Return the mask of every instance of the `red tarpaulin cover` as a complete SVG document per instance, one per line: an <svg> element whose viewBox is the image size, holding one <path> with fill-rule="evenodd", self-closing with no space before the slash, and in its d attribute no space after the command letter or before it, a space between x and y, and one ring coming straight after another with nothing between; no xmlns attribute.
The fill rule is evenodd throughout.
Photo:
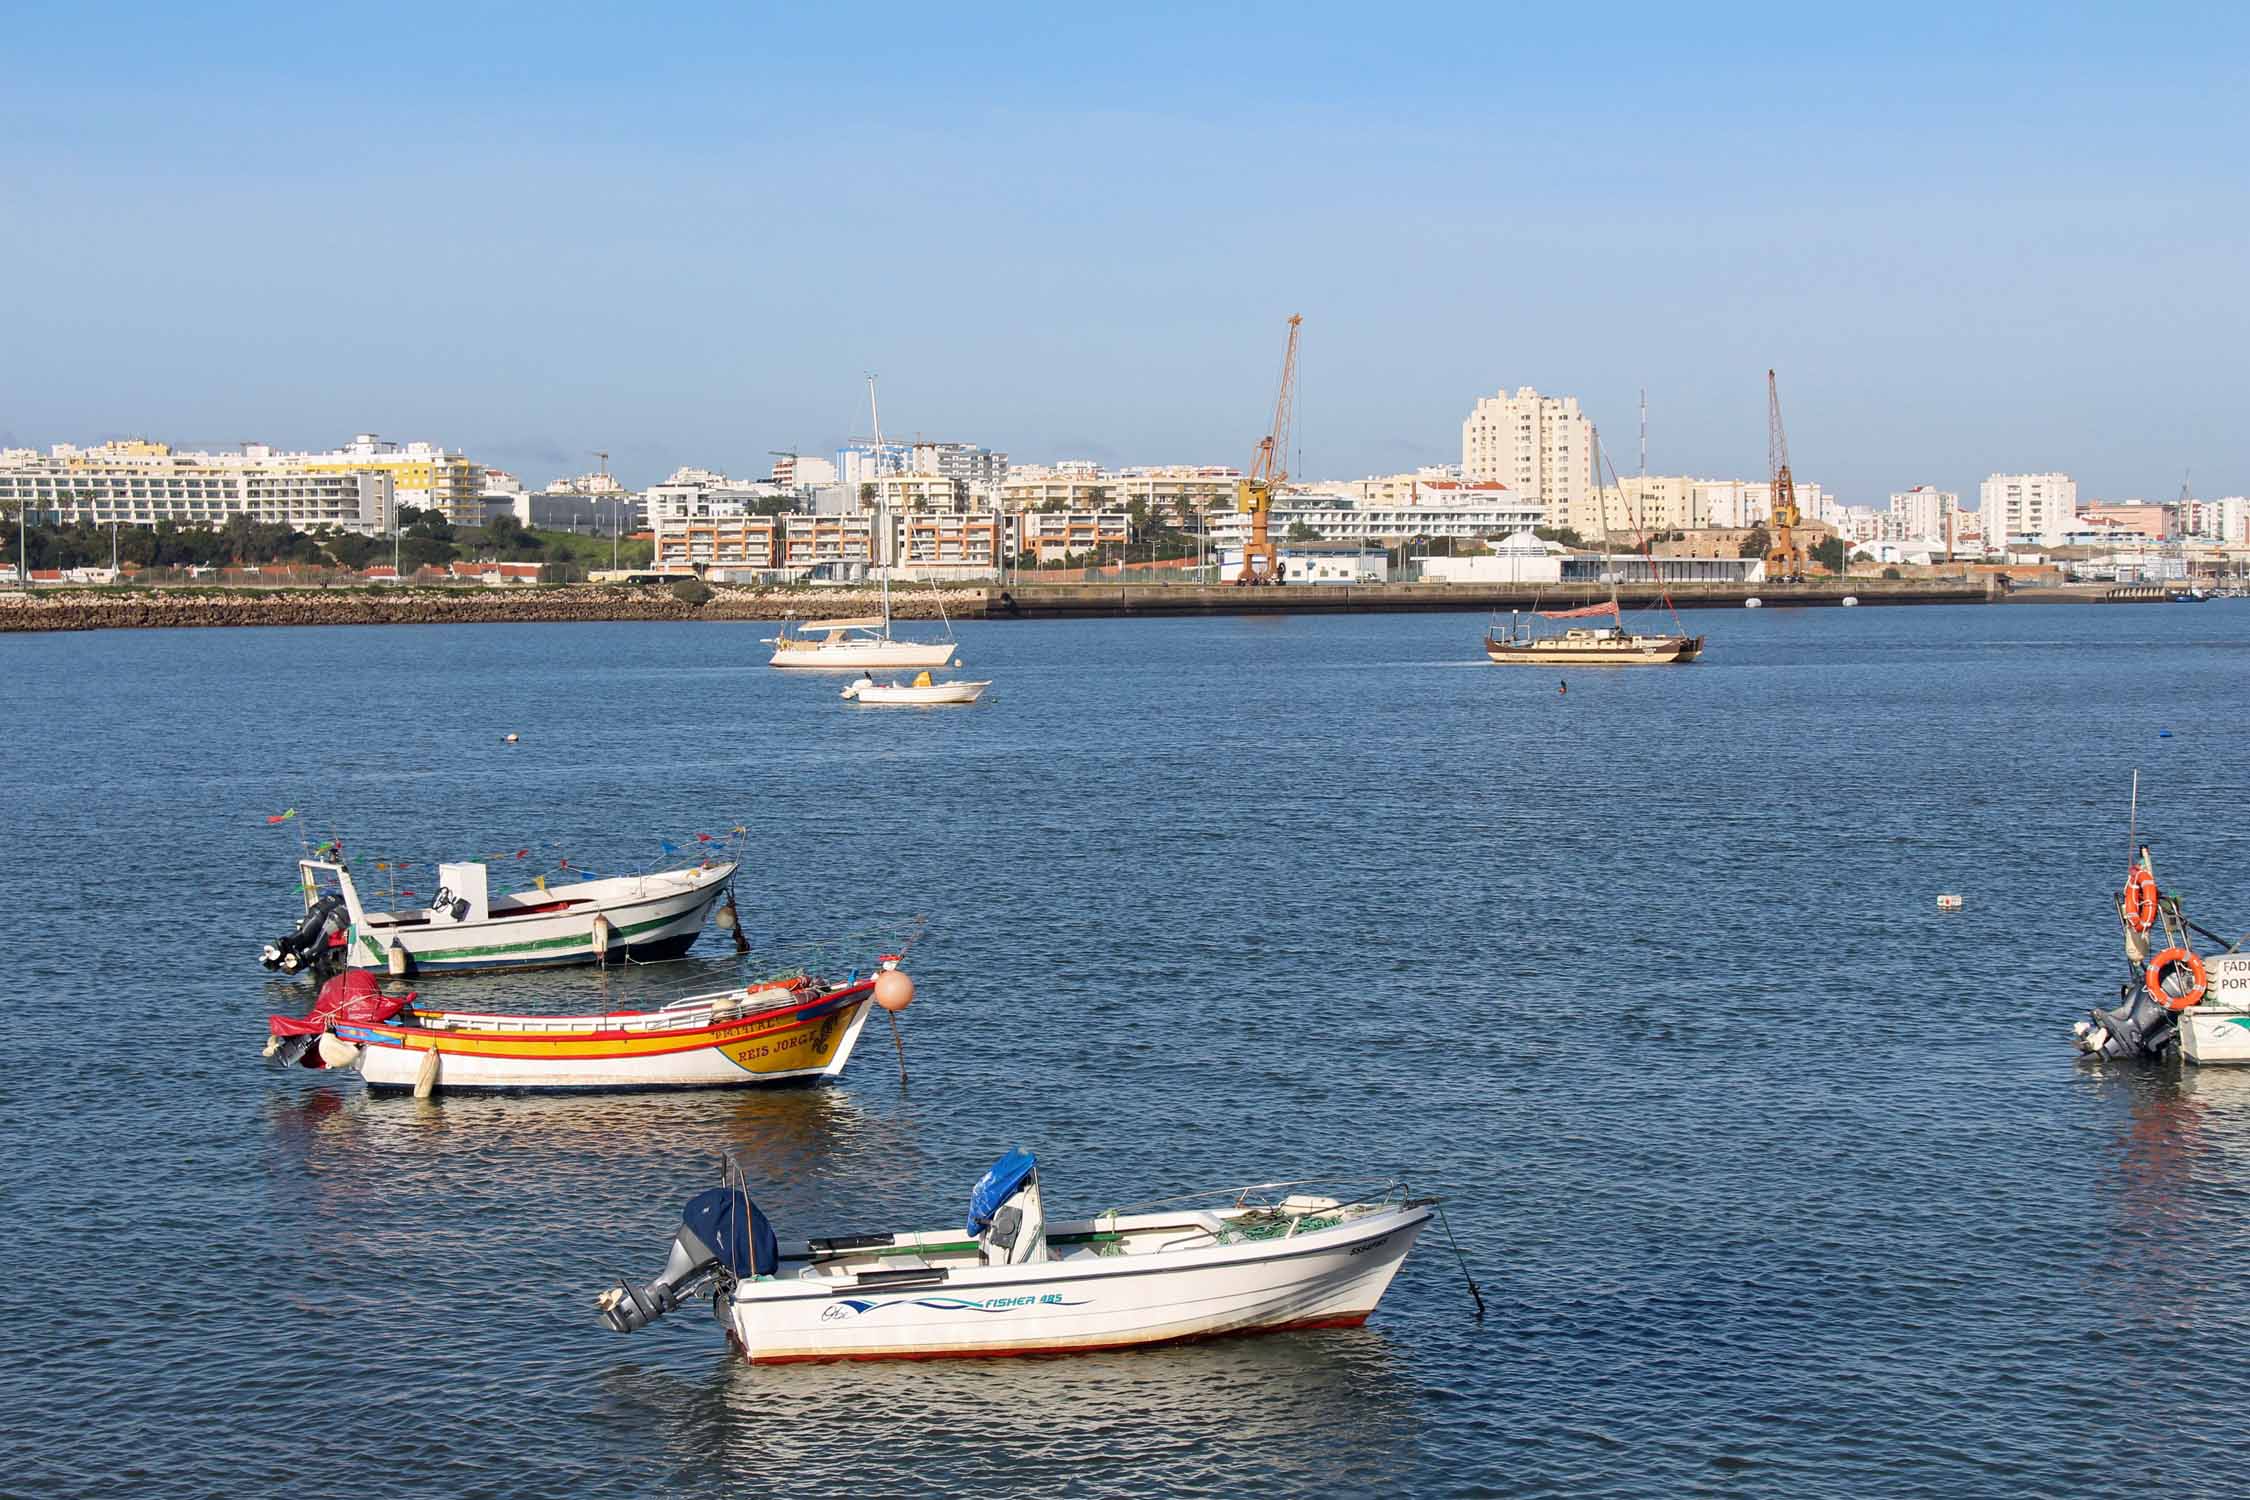
<svg viewBox="0 0 2250 1500"><path fill-rule="evenodd" d="M1605 615L1616 616L1618 612L1618 607L1614 600L1571 610L1551 612L1545 611L1539 612L1541 618L1551 620L1561 620L1596 617Z"/></svg>
<svg viewBox="0 0 2250 1500"><path fill-rule="evenodd" d="M365 971L353 970L334 976L323 984L313 1009L306 1017L269 1016L269 1032L276 1036L317 1035L327 1030L332 1023L370 1024L388 1020L413 1001L415 995L387 996L380 993L377 977Z"/></svg>

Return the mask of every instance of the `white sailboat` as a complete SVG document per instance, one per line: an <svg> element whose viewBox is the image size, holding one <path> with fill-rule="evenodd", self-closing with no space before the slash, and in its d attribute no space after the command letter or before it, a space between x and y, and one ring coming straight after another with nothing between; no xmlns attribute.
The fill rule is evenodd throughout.
<svg viewBox="0 0 2250 1500"><path fill-rule="evenodd" d="M884 558L891 548L891 526L880 480L882 441L874 375L868 377L877 471L878 513L870 548L870 564L879 574L881 615L809 621L794 627L788 622L771 642L776 648L769 664L776 667L827 670L943 667L951 661L956 648L944 612L942 594L933 589L949 638L939 643L894 639L890 598L890 567Z"/></svg>

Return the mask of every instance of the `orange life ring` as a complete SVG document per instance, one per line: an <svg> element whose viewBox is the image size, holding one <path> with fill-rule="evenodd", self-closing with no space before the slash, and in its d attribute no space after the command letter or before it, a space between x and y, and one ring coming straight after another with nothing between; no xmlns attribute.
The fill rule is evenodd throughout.
<svg viewBox="0 0 2250 1500"><path fill-rule="evenodd" d="M2149 991L2161 1004L2174 1011L2184 1010L2199 1003L2206 993L2207 977L2205 966L2199 956L2186 947L2170 947L2153 955L2146 970L2145 978ZM2193 980L2190 989L2182 995L2174 996L2163 990L2161 982L2167 969L2176 964L2185 966Z"/></svg>
<svg viewBox="0 0 2250 1500"><path fill-rule="evenodd" d="M2159 896L2156 879L2148 869L2136 866L2130 872L2122 895L2121 913L2126 924L2136 932L2147 932L2156 922Z"/></svg>

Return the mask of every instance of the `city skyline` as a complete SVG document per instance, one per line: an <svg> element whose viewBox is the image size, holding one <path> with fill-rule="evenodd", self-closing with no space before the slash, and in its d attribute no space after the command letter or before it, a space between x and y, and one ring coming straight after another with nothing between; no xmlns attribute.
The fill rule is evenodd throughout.
<svg viewBox="0 0 2250 1500"><path fill-rule="evenodd" d="M1637 468L1637 397L1649 391L1651 473L1757 477L1765 473L1764 369L1777 368L1796 468L1855 505L1922 483L1972 496L1986 473L2069 471L2089 497L2164 499L2250 489L2240 398L2243 101L2225 73L2250 31L2237 13L1809 16L1775 10L1509 18L1447 8L1382 19L1270 9L1136 26L1129 17L953 18L897 10L857 23L695 9L633 19L409 9L386 31L255 5L214 20L147 8L102 29L61 10L19 19L0 164L15 230L0 245L16 357L0 382L0 441L29 447L140 434L184 447L326 448L362 430L444 443L535 482L609 463L637 488L686 463L762 475L775 448L824 453L866 430L864 371L882 374L886 433L985 443L1021 460L1247 465L1269 415L1286 316L1303 313L1300 473L1337 480L1459 461L1459 426L1476 399L1523 386L1579 398L1621 474Z"/></svg>

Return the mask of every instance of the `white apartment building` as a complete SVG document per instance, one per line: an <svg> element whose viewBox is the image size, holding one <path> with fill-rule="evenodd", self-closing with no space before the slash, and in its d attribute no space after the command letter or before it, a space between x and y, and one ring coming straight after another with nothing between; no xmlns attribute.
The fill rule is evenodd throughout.
<svg viewBox="0 0 2250 1500"><path fill-rule="evenodd" d="M840 484L838 466L831 460L800 454L784 454L777 456L770 473L770 482L784 488L821 488Z"/></svg>
<svg viewBox="0 0 2250 1500"><path fill-rule="evenodd" d="M694 522L733 519L752 513L763 502L771 503L791 499L791 493L780 485L756 481L736 481L719 472L695 467L681 467L660 484L650 486L641 499L647 525L657 531Z"/></svg>
<svg viewBox="0 0 2250 1500"><path fill-rule="evenodd" d="M912 446L909 467L911 473L939 476L957 481L971 492L987 491L1005 479L1009 470L1008 454L974 445L950 442L917 442Z"/></svg>
<svg viewBox="0 0 2250 1500"><path fill-rule="evenodd" d="M1987 546L1998 551L2012 544L2054 547L2075 526L2077 505L2076 483L2064 473L2022 474L1992 474L1980 484L1980 513Z"/></svg>
<svg viewBox="0 0 2250 1500"><path fill-rule="evenodd" d="M909 472L913 452L910 445L892 442L878 445L871 441L859 440L847 444L835 452L835 465L838 482L855 493L859 486L883 476Z"/></svg>
<svg viewBox="0 0 2250 1500"><path fill-rule="evenodd" d="M1699 481L1700 501L1709 527L1727 529L1749 528L1766 524L1772 516L1772 487L1769 481L1730 481ZM1820 484L1794 479L1793 489L1801 519L1824 520L1836 508Z"/></svg>
<svg viewBox="0 0 2250 1500"><path fill-rule="evenodd" d="M1524 500L1464 507L1357 507L1326 504L1321 497L1287 494L1277 499L1269 519L1269 532L1278 542L1297 524L1311 529L1321 540L1389 544L1408 538L1449 538L1468 540L1505 536L1546 524L1542 509ZM1213 547L1245 545L1250 531L1250 516L1237 511L1212 514L1207 530Z"/></svg>
<svg viewBox="0 0 2250 1500"><path fill-rule="evenodd" d="M388 533L400 492L388 467L341 464L339 454L277 454L261 445L247 445L242 454L177 453L164 443L132 440L83 448L60 443L43 455L32 449L0 450L0 506L50 523L149 526L168 521L182 527L216 529L237 515L307 531L325 528L373 535Z"/></svg>
<svg viewBox="0 0 2250 1500"><path fill-rule="evenodd" d="M1890 495L1889 511L1896 528L1895 540L1940 541L1949 534L1949 519L1959 508L1959 495L1924 485Z"/></svg>
<svg viewBox="0 0 2250 1500"><path fill-rule="evenodd" d="M265 444L245 444L245 455L256 458L278 458L314 472L382 472L390 475L397 507L441 511L449 524L476 526L483 522L482 469L461 453L425 442L395 443L364 432L340 449L322 454L278 454Z"/></svg>
<svg viewBox="0 0 2250 1500"><path fill-rule="evenodd" d="M1519 498L1541 505L1547 524L1567 525L1566 514L1583 508L1596 489L1593 427L1574 397L1544 397L1530 387L1522 387L1512 397L1504 393L1480 399L1462 426L1462 477L1466 480L1497 481L1510 487Z"/></svg>

